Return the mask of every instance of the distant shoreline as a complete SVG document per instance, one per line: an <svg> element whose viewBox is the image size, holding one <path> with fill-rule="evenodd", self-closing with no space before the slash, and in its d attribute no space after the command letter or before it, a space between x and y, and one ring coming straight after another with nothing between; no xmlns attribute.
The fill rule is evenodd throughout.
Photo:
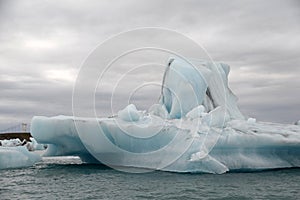
<svg viewBox="0 0 300 200"><path fill-rule="evenodd" d="M25 138L26 141L30 141L30 137L32 137L30 133L31 132L24 132L20 133L16 132L17 133L1 133L0 136L0 140L5 140L6 138L6 140L19 138L22 142Z"/></svg>

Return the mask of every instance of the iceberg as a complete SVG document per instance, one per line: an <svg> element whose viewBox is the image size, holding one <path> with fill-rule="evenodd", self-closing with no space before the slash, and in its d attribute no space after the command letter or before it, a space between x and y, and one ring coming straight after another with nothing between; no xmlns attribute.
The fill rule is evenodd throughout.
<svg viewBox="0 0 300 200"><path fill-rule="evenodd" d="M7 169L16 168L29 167L40 161L41 161L41 156L38 154L33 152L29 152L27 148L24 146L12 146L8 147L0 146L0 169Z"/></svg>
<svg viewBox="0 0 300 200"><path fill-rule="evenodd" d="M11 139L0 140L0 169L6 169L17 168L33 166L34 164L38 162L42 159L40 155L32 151L39 150L44 150L46 149L46 145L38 144L36 140L34 138L30 137L30 141L26 141L26 140L21 141L19 138Z"/></svg>
<svg viewBox="0 0 300 200"><path fill-rule="evenodd" d="M79 156L83 162L104 164L117 169L128 169L159 170L175 172L204 173L212 173L221 174L229 171L274 169L279 168L300 167L300 126L261 122L253 118L246 119L239 110L237 104L237 99L228 86L228 76L230 69L226 64L200 60L192 60L188 62L180 58L175 57L170 59L166 67L161 92L161 96L157 104L152 105L148 111L140 111L132 103L119 112L117 116L104 118L89 118L77 116L61 116L51 117L35 116L31 123L31 133L38 143L49 144L44 156Z"/></svg>

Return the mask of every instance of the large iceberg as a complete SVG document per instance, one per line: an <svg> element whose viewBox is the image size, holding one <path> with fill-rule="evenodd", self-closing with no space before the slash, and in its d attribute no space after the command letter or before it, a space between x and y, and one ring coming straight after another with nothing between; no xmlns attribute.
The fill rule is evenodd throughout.
<svg viewBox="0 0 300 200"><path fill-rule="evenodd" d="M118 112L118 116L106 118L86 118L70 116L45 117L37 116L32 119L31 128L31 133L38 143L49 144L45 156L78 156L85 162L101 163L118 169L133 168L169 171L176 172L190 172L221 173L238 170L256 170L293 167L300 167L300 126L258 122L253 118L246 119L239 110L237 104L237 99L228 87L229 66L225 64L199 60L186 61L180 58L170 58L165 71L161 92L161 96L159 102L150 107L148 111L140 111L132 104Z"/></svg>

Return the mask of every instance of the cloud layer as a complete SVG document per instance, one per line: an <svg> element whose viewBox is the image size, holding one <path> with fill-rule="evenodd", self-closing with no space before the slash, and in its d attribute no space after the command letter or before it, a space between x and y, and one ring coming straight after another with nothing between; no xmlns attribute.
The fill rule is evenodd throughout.
<svg viewBox="0 0 300 200"><path fill-rule="evenodd" d="M18 1L0 0L0 89L1 93L0 106L0 129L22 122L30 122L33 115L43 115L72 114L72 90L76 75L82 62L95 47L109 37L120 32L134 28L148 26L163 27L176 30L192 38L205 47L213 59L225 62L231 66L230 85L233 91L239 98L239 104L242 111L245 115L255 117L260 120L290 123L300 119L300 81L299 77L300 73L300 6L299 1L273 1L200 1L196 0L186 1L147 1L143 0L111 1L40 1L36 0ZM135 101L148 101L140 96ZM148 96L153 98L153 93Z"/></svg>

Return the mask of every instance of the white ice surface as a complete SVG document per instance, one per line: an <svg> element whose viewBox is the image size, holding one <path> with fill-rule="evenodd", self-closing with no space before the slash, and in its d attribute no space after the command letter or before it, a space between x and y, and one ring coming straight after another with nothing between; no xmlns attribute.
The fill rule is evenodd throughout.
<svg viewBox="0 0 300 200"><path fill-rule="evenodd" d="M256 119L254 118L248 118L247 121L247 123L252 124L256 122Z"/></svg>
<svg viewBox="0 0 300 200"><path fill-rule="evenodd" d="M11 147L20 146L22 142L21 141L19 138L15 138L17 139L12 139L6 140L8 139L0 140L1 146L6 147Z"/></svg>
<svg viewBox="0 0 300 200"><path fill-rule="evenodd" d="M157 134L153 137L143 138L143 127L138 123L119 121L116 119L75 119L71 117L60 117L51 118L41 117L35 117L32 121L32 133L35 138L42 143L50 143L49 147L46 154L50 156L69 155L78 155L85 161L93 161L93 155L103 156L104 164L150 168L169 171L182 172L196 172L223 173L230 170L253 170L268 169L288 167L300 167L300 127L295 125L284 125L268 123L248 123L244 120L233 120L228 122L225 128L210 128L204 123L199 125L197 120L187 119L183 121L184 127L178 127L177 121L170 121L164 125L157 123L149 123L145 130L159 130ZM80 131L84 131L87 133L79 136L75 128L75 120ZM171 148L160 151L163 147L173 146ZM191 144L181 140L194 140ZM172 157L177 154L176 158L168 160L168 157ZM169 165L161 164L162 159ZM192 130L198 126L196 134ZM56 129L54 138L52 128ZM141 138L135 137L135 134L140 134ZM135 154L140 155L142 157L135 156ZM125 153L119 149L126 151Z"/></svg>

